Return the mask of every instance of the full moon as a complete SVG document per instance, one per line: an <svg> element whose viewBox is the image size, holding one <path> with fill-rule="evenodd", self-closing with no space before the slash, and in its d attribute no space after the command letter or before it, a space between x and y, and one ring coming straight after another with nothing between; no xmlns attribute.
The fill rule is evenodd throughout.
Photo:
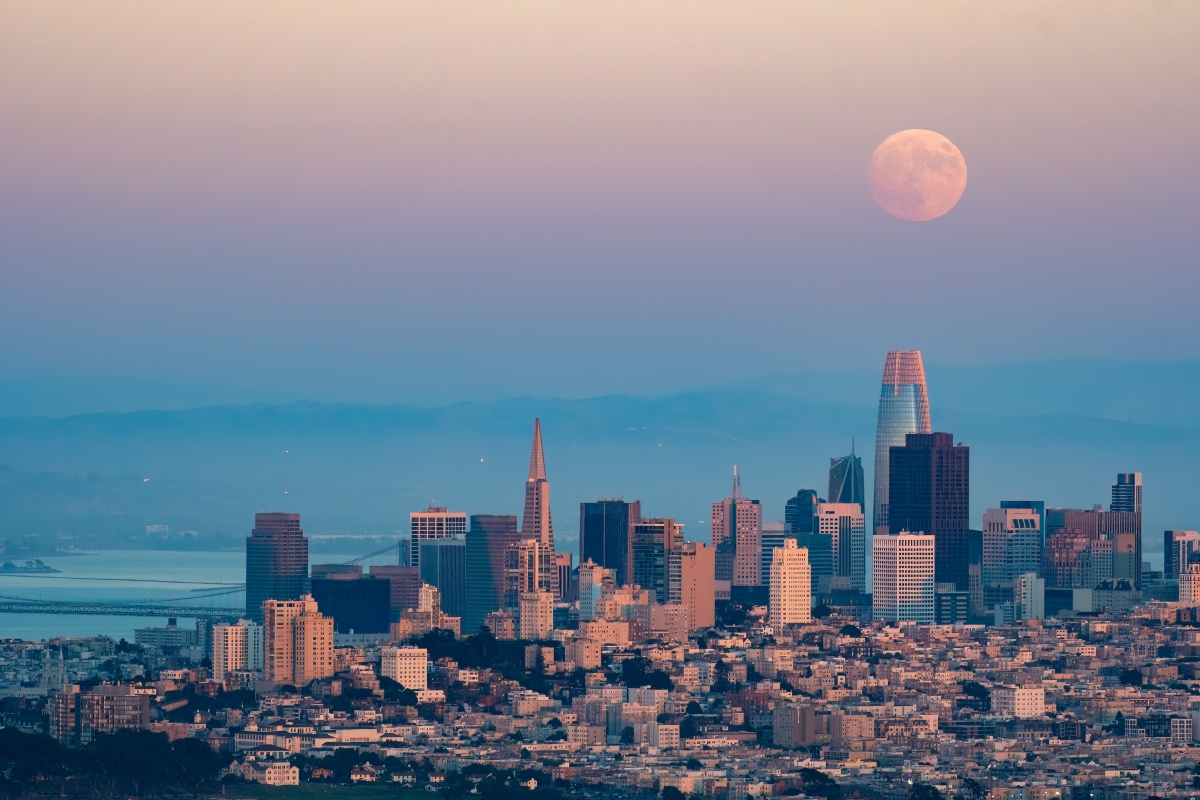
<svg viewBox="0 0 1200 800"><path fill-rule="evenodd" d="M954 207L963 193L967 180L967 168L962 154L952 142L940 134L929 130L911 129L896 133L884 140L873 153L869 162L868 177L872 195L883 209L894 216L907 221L927 221L944 215Z"/></svg>

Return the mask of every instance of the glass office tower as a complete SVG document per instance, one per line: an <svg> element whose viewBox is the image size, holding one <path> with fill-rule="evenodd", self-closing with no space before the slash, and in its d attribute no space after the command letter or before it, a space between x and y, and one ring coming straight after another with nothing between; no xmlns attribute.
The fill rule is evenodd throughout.
<svg viewBox="0 0 1200 800"><path fill-rule="evenodd" d="M614 571L617 586L630 583L632 553L631 546L631 527L641 521L639 500L628 503L620 499L601 499L594 503L580 503L580 564L590 559L593 563Z"/></svg>
<svg viewBox="0 0 1200 800"><path fill-rule="evenodd" d="M890 479L889 532L906 530L935 536L935 579L937 583L954 583L957 591L969 591L969 447L954 443L953 434L941 432L929 434L907 434L905 445L890 448Z"/></svg>
<svg viewBox="0 0 1200 800"><path fill-rule="evenodd" d="M865 498L864 473L860 457L855 454L852 442L852 453L847 456L831 458L828 480L827 502L843 504L856 503L865 511Z"/></svg>
<svg viewBox="0 0 1200 800"><path fill-rule="evenodd" d="M818 505L825 501L819 497L816 490L803 488L798 491L796 496L787 500L785 507L785 514L784 527L787 534L793 536L814 532L814 519Z"/></svg>
<svg viewBox="0 0 1200 800"><path fill-rule="evenodd" d="M508 550L521 540L516 515L472 515L465 540L464 567L466 583L465 612L461 625L464 635L471 635L478 632L488 614L504 607Z"/></svg>
<svg viewBox="0 0 1200 800"><path fill-rule="evenodd" d="M923 363L920 351L898 351L887 353L883 375L878 416L875 460L873 529L877 532L889 524L889 456L891 447L906 445L905 436L910 433L931 433L930 409Z"/></svg>
<svg viewBox="0 0 1200 800"><path fill-rule="evenodd" d="M246 542L246 614L251 621L261 624L263 620L262 603L268 599L283 600L296 600L309 591L308 541L301 530L299 513L255 513L255 526Z"/></svg>

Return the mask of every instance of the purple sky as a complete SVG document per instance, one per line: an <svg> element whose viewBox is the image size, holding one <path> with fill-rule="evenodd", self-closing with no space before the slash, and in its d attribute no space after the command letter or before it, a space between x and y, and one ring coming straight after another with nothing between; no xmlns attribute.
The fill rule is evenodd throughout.
<svg viewBox="0 0 1200 800"><path fill-rule="evenodd" d="M428 402L529 393L571 396L669 391L782 370L877 367L888 348L922 348L929 362L967 364L1068 357L1197 359L1194 311L1200 290L1200 3L863 3L524 2L67 4L41 1L0 6L0 371L0 378L39 376L128 377L230 386L276 386L319 399ZM956 209L929 223L901 223L874 206L864 176L870 153L888 135L913 126L938 130L961 148L971 177Z"/></svg>

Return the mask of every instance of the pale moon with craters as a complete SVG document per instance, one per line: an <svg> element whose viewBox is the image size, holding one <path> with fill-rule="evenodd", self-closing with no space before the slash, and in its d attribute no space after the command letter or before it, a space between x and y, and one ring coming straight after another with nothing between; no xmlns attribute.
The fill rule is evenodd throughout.
<svg viewBox="0 0 1200 800"><path fill-rule="evenodd" d="M944 215L955 206L963 194L967 181L967 167L961 152L949 139L934 131L911 128L889 136L875 150L869 162L868 177L872 195L881 207L891 215L907 221L928 221Z"/></svg>

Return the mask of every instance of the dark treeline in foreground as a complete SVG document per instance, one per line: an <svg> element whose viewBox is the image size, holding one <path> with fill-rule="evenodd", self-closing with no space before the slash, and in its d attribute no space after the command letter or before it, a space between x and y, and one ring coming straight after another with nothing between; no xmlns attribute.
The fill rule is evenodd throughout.
<svg viewBox="0 0 1200 800"><path fill-rule="evenodd" d="M0 791L10 796L26 794L139 794L173 788L190 791L215 784L223 766L223 756L198 739L181 739L171 743L166 735L143 730L129 729L98 737L86 746L74 749L64 747L52 737L42 734L26 734L12 728L2 728L0 732Z"/></svg>

